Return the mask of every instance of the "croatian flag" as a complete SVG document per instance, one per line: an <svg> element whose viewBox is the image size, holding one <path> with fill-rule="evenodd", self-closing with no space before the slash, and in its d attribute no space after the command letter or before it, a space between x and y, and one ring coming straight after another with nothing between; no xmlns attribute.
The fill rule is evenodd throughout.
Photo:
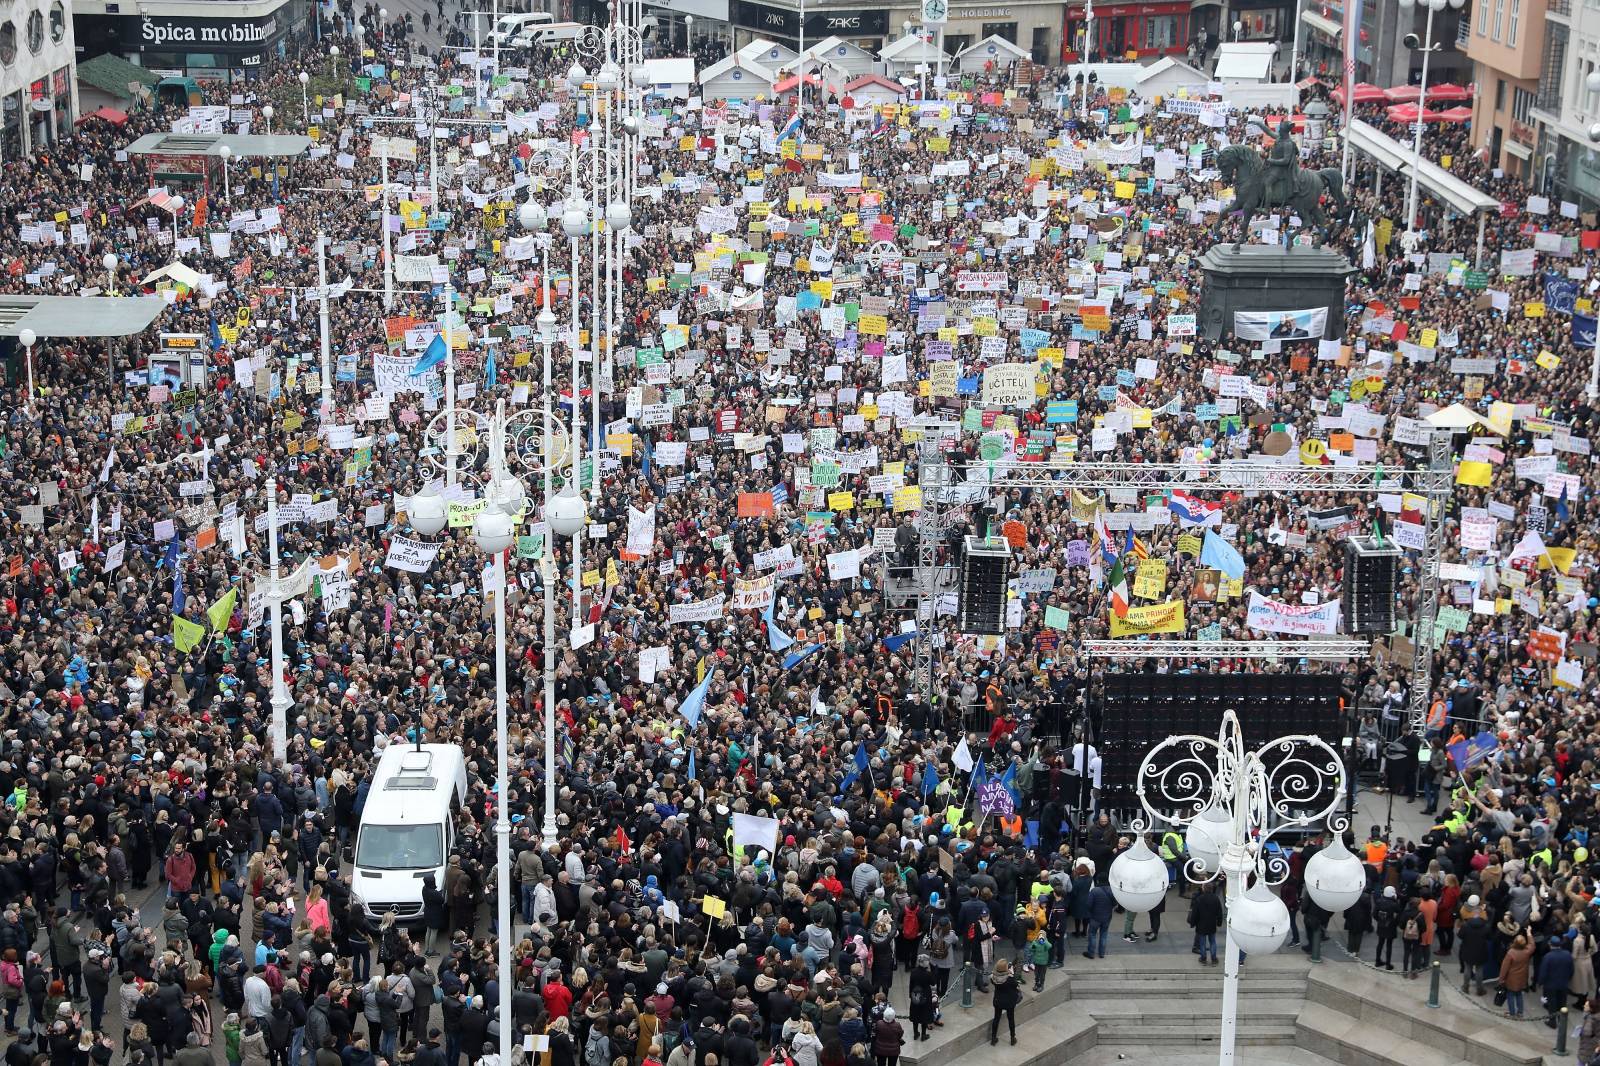
<svg viewBox="0 0 1600 1066"><path fill-rule="evenodd" d="M1176 517L1181 525L1219 526L1222 518L1221 503L1201 500L1179 489L1173 489L1169 495L1168 504L1169 511Z"/></svg>
<svg viewBox="0 0 1600 1066"><path fill-rule="evenodd" d="M777 139L779 143L790 139L803 140L803 126L802 117L797 103L794 113L778 134Z"/></svg>
<svg viewBox="0 0 1600 1066"><path fill-rule="evenodd" d="M1094 524L1096 541L1101 555L1107 563L1114 563L1118 557L1117 545L1105 521L1104 512L1097 509Z"/></svg>
<svg viewBox="0 0 1600 1066"><path fill-rule="evenodd" d="M876 118L875 124L869 136L873 139L879 139L888 135L892 128L889 122L880 111Z"/></svg>

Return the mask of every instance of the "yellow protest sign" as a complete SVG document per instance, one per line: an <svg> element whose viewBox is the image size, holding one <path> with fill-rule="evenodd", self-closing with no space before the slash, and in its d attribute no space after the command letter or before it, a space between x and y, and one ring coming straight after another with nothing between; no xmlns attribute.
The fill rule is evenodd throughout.
<svg viewBox="0 0 1600 1066"><path fill-rule="evenodd" d="M1168 574L1167 564L1164 560L1146 559L1139 564L1133 588L1133 595L1139 599L1158 600L1165 593Z"/></svg>
<svg viewBox="0 0 1600 1066"><path fill-rule="evenodd" d="M1114 186L1114 194L1117 199L1134 199L1136 192L1136 188L1133 182L1118 180Z"/></svg>
<svg viewBox="0 0 1600 1066"><path fill-rule="evenodd" d="M920 487L915 485L898 487L894 494L894 512L903 513L919 510L922 504L922 491Z"/></svg>
<svg viewBox="0 0 1600 1066"><path fill-rule="evenodd" d="M1544 369L1553 370L1559 367L1561 362L1560 358L1553 353L1547 350L1542 350L1536 357L1535 361L1537 365Z"/></svg>
<svg viewBox="0 0 1600 1066"><path fill-rule="evenodd" d="M846 490L829 493L827 500L827 507L829 511L840 512L853 510L855 503L853 492Z"/></svg>
<svg viewBox="0 0 1600 1066"><path fill-rule="evenodd" d="M858 332L864 336L886 336L888 331L888 321L886 316L877 314L864 314L859 317L858 326Z"/></svg>
<svg viewBox="0 0 1600 1066"><path fill-rule="evenodd" d="M1113 614L1110 620L1110 634L1113 639L1134 636L1165 633L1180 634L1186 630L1185 608L1183 601L1168 601L1163 603L1129 609L1126 616L1120 618Z"/></svg>
<svg viewBox="0 0 1600 1066"><path fill-rule="evenodd" d="M714 919L721 919L726 913L726 904L724 900L713 896L707 896L702 898L702 912Z"/></svg>
<svg viewBox="0 0 1600 1066"><path fill-rule="evenodd" d="M1472 460L1463 460L1458 464L1455 480L1456 484L1478 487L1488 487L1491 483L1493 471L1492 465L1488 462Z"/></svg>

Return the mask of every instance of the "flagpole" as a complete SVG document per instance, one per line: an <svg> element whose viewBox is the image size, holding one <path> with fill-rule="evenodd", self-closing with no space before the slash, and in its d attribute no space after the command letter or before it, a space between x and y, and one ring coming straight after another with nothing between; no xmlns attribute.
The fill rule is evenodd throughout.
<svg viewBox="0 0 1600 1066"><path fill-rule="evenodd" d="M984 766L984 760L981 756L974 766L974 770L969 776L969 789L961 805L963 812L967 805L970 801L974 786L977 768L978 769Z"/></svg>

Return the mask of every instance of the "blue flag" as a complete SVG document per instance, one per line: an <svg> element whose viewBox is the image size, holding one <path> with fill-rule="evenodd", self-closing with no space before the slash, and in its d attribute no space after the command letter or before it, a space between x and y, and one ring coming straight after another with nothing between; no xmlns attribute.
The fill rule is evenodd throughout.
<svg viewBox="0 0 1600 1066"><path fill-rule="evenodd" d="M496 352L495 346L490 345L485 358L485 390L492 389L495 385L497 377Z"/></svg>
<svg viewBox="0 0 1600 1066"><path fill-rule="evenodd" d="M863 773L867 771L870 765L865 742L857 745L854 755L853 769L841 780L837 795L842 796L849 791Z"/></svg>
<svg viewBox="0 0 1600 1066"><path fill-rule="evenodd" d="M186 601L182 572L178 570L174 574L172 594L173 598L173 613L180 615L183 613Z"/></svg>
<svg viewBox="0 0 1600 1066"><path fill-rule="evenodd" d="M210 343L213 351L222 347L223 341L215 315L211 314L209 322Z"/></svg>
<svg viewBox="0 0 1600 1066"><path fill-rule="evenodd" d="M808 657L822 649L823 644L811 644L798 651L792 651L784 658L783 669L787 670L792 668Z"/></svg>
<svg viewBox="0 0 1600 1066"><path fill-rule="evenodd" d="M1556 503L1556 516L1559 522L1565 522L1569 520L1570 514L1568 503L1568 483L1563 482L1561 493Z"/></svg>
<svg viewBox="0 0 1600 1066"><path fill-rule="evenodd" d="M681 715L688 723L691 729L696 728L701 718L710 684L715 674L715 666L707 671L705 677L691 692L685 699L679 710Z"/></svg>
<svg viewBox="0 0 1600 1066"><path fill-rule="evenodd" d="M886 649L892 653L897 651L906 644L915 639L920 634L914 630L906 633L898 634L883 639L883 643Z"/></svg>
<svg viewBox="0 0 1600 1066"><path fill-rule="evenodd" d="M409 377L418 377L434 367L444 363L448 354L447 347L442 334L436 334L415 366L410 372Z"/></svg>
<svg viewBox="0 0 1600 1066"><path fill-rule="evenodd" d="M763 611L763 618L765 622L769 641L769 649L774 652L784 651L796 643L795 638L781 630L776 624L774 615L775 609L775 594L773 599Z"/></svg>
<svg viewBox="0 0 1600 1066"><path fill-rule="evenodd" d="M1229 543L1210 529L1206 528L1200 558L1202 565L1218 569L1231 580L1243 578L1245 571L1245 564L1241 554Z"/></svg>
<svg viewBox="0 0 1600 1066"><path fill-rule="evenodd" d="M983 759L980 758L975 764L972 773L969 785L970 790L975 790L987 781L987 773Z"/></svg>
<svg viewBox="0 0 1600 1066"><path fill-rule="evenodd" d="M689 752L687 768L687 776L689 780L693 781L697 779L696 763L694 750L691 748Z"/></svg>
<svg viewBox="0 0 1600 1066"><path fill-rule="evenodd" d="M930 762L925 768L922 780L921 794L925 799L933 794L941 783L935 766Z"/></svg>
<svg viewBox="0 0 1600 1066"><path fill-rule="evenodd" d="M180 553L180 544L176 537L168 541L164 553L163 559L160 565L175 567L178 565Z"/></svg>
<svg viewBox="0 0 1600 1066"><path fill-rule="evenodd" d="M1013 799L1013 809L1020 809L1021 803L1021 795L1020 790L1016 784L1016 765L1014 761L1007 768L999 781L1005 786Z"/></svg>

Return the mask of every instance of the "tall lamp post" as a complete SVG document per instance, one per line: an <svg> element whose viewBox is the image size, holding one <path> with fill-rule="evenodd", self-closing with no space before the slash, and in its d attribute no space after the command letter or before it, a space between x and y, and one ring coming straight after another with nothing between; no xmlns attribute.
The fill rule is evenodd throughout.
<svg viewBox="0 0 1600 1066"><path fill-rule="evenodd" d="M23 346L25 350L25 357L28 380L28 395L30 411L36 399L35 383L32 356L32 351L37 339L35 331L30 328L24 328L18 334L18 340Z"/></svg>
<svg viewBox="0 0 1600 1066"><path fill-rule="evenodd" d="M308 86L310 78L309 72L301 71L298 76L298 80L302 89L303 123L305 127L309 130Z"/></svg>
<svg viewBox="0 0 1600 1066"><path fill-rule="evenodd" d="M1600 305L1592 308L1595 324L1595 334L1591 360L1591 368L1589 381L1586 387L1586 396L1591 403L1600 398ZM1588 74L1586 81L1588 88L1592 91L1600 91L1600 70ZM1589 126L1588 136L1592 144L1600 145L1600 122Z"/></svg>
<svg viewBox="0 0 1600 1066"><path fill-rule="evenodd" d="M232 151L230 145L224 144L219 148L219 154L223 162L225 194L225 201L231 203L231 189L230 162Z"/></svg>
<svg viewBox="0 0 1600 1066"><path fill-rule="evenodd" d="M1281 830L1326 822L1332 841L1307 862L1304 873L1306 889L1319 907L1339 913L1353 905L1365 889L1365 871L1341 840L1347 821L1333 815L1342 798L1345 769L1340 753L1318 737L1287 734L1246 752L1240 724L1231 708L1225 712L1217 739L1196 735L1173 736L1149 750L1136 776L1136 793L1148 818L1186 828L1184 874L1194 883L1207 883L1220 875L1226 879L1227 913L1220 1065L1234 1063L1240 953L1269 954L1281 946L1291 924L1288 909L1269 887L1288 878L1288 861L1265 850L1272 837ZM1169 879L1165 863L1144 843L1149 821L1135 821L1136 843L1112 862L1108 881L1118 902L1129 912L1148 911L1165 898ZM1165 812L1153 806L1146 787L1152 785Z"/></svg>
<svg viewBox="0 0 1600 1066"><path fill-rule="evenodd" d="M266 132L270 137L272 130L272 119L274 115L274 109L271 104L267 104L262 107L262 114L266 127Z"/></svg>
<svg viewBox="0 0 1600 1066"><path fill-rule="evenodd" d="M1401 11L1408 17L1419 2L1425 4L1427 11L1424 38L1420 44L1423 55L1420 90L1416 106L1416 120L1413 133L1412 166L1408 184L1406 234L1415 233L1418 195L1418 171L1421 161L1421 148L1428 83L1429 60L1433 52L1442 46L1433 42L1432 31L1435 14L1448 6L1458 10L1464 5L1465 0L1397 0ZM1409 49L1416 50L1420 45L1416 33L1408 33L1403 40Z"/></svg>

